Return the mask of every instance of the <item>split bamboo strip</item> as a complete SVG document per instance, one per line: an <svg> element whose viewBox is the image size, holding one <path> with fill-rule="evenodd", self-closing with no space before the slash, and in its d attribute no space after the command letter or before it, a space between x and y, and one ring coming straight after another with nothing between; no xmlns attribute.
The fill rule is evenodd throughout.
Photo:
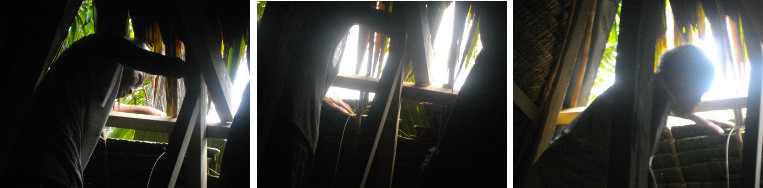
<svg viewBox="0 0 763 188"><path fill-rule="evenodd" d="M678 153L675 146L675 140L672 135L670 128L666 127L665 128L665 132L668 137L671 149L677 169L677 171L681 184L680 184L682 188L686 188L687 186L686 182L683 175L682 168L679 157Z"/></svg>
<svg viewBox="0 0 763 188"><path fill-rule="evenodd" d="M584 77L585 77L586 67L588 63L589 51L591 43L592 33L594 22L595 15L596 11L597 1L593 1L592 7L590 11L589 20L587 23L586 33L584 41L584 46L581 57L580 65L577 76L569 107L577 107L577 104L579 97L580 92Z"/></svg>

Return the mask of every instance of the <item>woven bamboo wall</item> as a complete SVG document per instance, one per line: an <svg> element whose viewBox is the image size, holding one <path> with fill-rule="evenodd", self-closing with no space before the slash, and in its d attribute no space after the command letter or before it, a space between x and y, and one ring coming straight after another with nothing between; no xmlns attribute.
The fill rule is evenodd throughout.
<svg viewBox="0 0 763 188"><path fill-rule="evenodd" d="M107 141L99 140L90 161L83 174L85 187L145 187L154 164L159 157L165 150L168 144L154 142L136 141L113 139L108 139ZM187 187L185 178L187 171L183 167L178 178L178 185L175 187ZM208 177L208 187L217 187L217 178ZM214 148L208 148L208 155L213 156L218 150ZM165 178L169 177L157 177L155 176L150 179ZM215 163L211 157L209 163Z"/></svg>
<svg viewBox="0 0 763 188"><path fill-rule="evenodd" d="M673 127L672 131L675 141L675 147L680 165L676 165L668 134L663 134L658 149L657 153L652 160L652 168L659 187L681 187L682 182L679 173L680 170L687 186L688 187L726 187L727 183L726 174L726 143L731 129L725 129L725 135L711 135L701 127L693 125L687 125L687 126ZM739 141L736 136L737 132L736 130L731 137L729 143L728 153L729 159L729 178L731 187L737 187L741 186L741 178L740 174L741 166Z"/></svg>

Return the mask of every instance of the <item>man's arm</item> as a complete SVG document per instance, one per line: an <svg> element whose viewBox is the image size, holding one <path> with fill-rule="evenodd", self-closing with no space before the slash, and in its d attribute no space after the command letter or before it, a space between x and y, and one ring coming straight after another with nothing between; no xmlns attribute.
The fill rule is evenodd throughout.
<svg viewBox="0 0 763 188"><path fill-rule="evenodd" d="M693 113L687 116L687 118L695 122L696 124L697 125L706 127L711 129L715 132L721 135L725 133L724 132L721 126L733 128L736 127L732 124L731 124L724 122L713 120L709 120L705 118L699 116L694 113Z"/></svg>
<svg viewBox="0 0 763 188"><path fill-rule="evenodd" d="M115 111L119 112L132 113L150 115L161 116L165 116L165 113L157 109L151 107L143 106L139 106L124 104L117 104L112 107L112 110Z"/></svg>
<svg viewBox="0 0 763 188"><path fill-rule="evenodd" d="M95 48L99 48L103 54L108 54L107 58L113 62L119 63L127 67L144 72L157 75L162 75L167 77L176 79L184 76L188 69L187 63L183 62L180 58L164 56L160 54L148 51L137 46L123 37L107 33L98 33L90 36L86 43L90 43Z"/></svg>

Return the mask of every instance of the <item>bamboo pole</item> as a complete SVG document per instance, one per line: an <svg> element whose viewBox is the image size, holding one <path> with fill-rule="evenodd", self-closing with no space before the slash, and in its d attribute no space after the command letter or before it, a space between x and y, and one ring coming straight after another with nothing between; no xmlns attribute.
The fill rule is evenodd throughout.
<svg viewBox="0 0 763 188"><path fill-rule="evenodd" d="M594 1L591 8L584 42L584 46L583 50L580 64L573 93L569 107L578 107L577 103L579 98L581 88L585 75L587 63L588 63L589 51L591 43L592 33L596 11L597 1Z"/></svg>

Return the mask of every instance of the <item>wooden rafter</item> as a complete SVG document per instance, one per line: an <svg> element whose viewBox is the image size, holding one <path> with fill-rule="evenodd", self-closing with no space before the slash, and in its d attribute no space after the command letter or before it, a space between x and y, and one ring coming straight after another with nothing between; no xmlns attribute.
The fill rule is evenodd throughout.
<svg viewBox="0 0 763 188"><path fill-rule="evenodd" d="M743 143L742 168L740 172L743 187L759 187L760 183L761 170L761 160L760 155L763 149L761 146L761 137L760 120L761 88L761 73L761 66L763 62L763 52L761 48L761 36L763 36L763 24L758 16L763 15L760 10L763 6L759 1L742 1L744 9L744 13L742 16L742 23L745 28L743 32L751 69L749 81L747 108L748 117L745 121L745 133L743 137Z"/></svg>
<svg viewBox="0 0 763 188"><path fill-rule="evenodd" d="M390 46L390 53L388 63L386 63L384 70L388 70L382 75L376 90L376 94L366 122L361 129L361 139L358 145L358 157L363 167L363 176L359 186L363 188L369 178L369 174L372 168L376 169L383 168L388 169L393 167L394 163L394 152L384 149L377 151L377 148L394 148L395 141L397 137L394 136L391 143L386 139L380 138L398 134L397 130L391 131L385 131L383 130L397 127L387 126L387 118L392 113L399 112L399 103L396 109L391 109L395 94L400 88L402 81L402 67L401 60L405 45L406 37L398 32L393 32ZM386 179L391 180L388 182L378 182L373 187L381 185L387 185L391 182L392 174L391 170L389 174L383 173L377 173L374 179ZM374 158L379 155L381 161L374 162Z"/></svg>
<svg viewBox="0 0 763 188"><path fill-rule="evenodd" d="M200 75L186 75L186 96L183 102L179 116L173 129L170 135L167 150L164 157L159 159L157 163L156 169L151 177L170 177L170 179L155 178L150 180L149 187L174 187L178 178L179 172L184 160L189 143L190 144L193 131L200 113L199 102L201 80Z"/></svg>
<svg viewBox="0 0 763 188"><path fill-rule="evenodd" d="M536 154L536 160L540 155L549 145L555 130L559 112L560 113L572 72L580 50L577 46L584 40L585 28L585 24L579 24L584 23L588 20L589 9L591 8L592 0L582 0L577 3L580 9L576 10L577 14L573 16L575 21L571 23L572 27L564 48L564 55L560 57L561 61L561 69L558 76L551 76L556 78L556 80L548 80L554 84L550 97L550 101L544 109L548 112L542 121L541 133Z"/></svg>
<svg viewBox="0 0 763 188"><path fill-rule="evenodd" d="M594 1L590 10L589 19L587 23L585 38L580 62L580 66L578 69L577 76L575 79L574 85L571 84L570 87L572 90L572 94L569 106L574 107L578 106L578 100L582 84L585 77L586 67L589 62L588 60L589 56L589 51L591 44L592 32L594 24L594 20L596 13L596 7L597 1Z"/></svg>
<svg viewBox="0 0 763 188"><path fill-rule="evenodd" d="M166 133L171 133L178 118L174 118L163 116L157 116L138 114L119 112L112 111L106 123L106 126L121 128L150 131ZM228 123L221 123L208 124L206 131L206 136L209 138L214 138L223 139L227 138L231 125Z"/></svg>
<svg viewBox="0 0 763 188"><path fill-rule="evenodd" d="M408 45L412 47L412 64L414 77L416 84L425 86L430 84L429 72L429 68L433 59L433 54L432 41L429 26L429 20L426 7L423 2L419 2L410 5L416 5L410 16L416 21L408 22L412 24L409 28L410 40L411 44Z"/></svg>
<svg viewBox="0 0 763 188"><path fill-rule="evenodd" d="M188 170L190 170L186 179L187 183L185 183L191 187L207 188L207 175L208 171L207 160L207 145L206 132L207 128L206 123L206 119L204 115L207 107L203 104L207 104L207 96L206 87L203 82L199 82L200 87L199 91L200 91L198 98L198 103L203 105L198 105L198 118L196 118L196 126L193 127L193 131L188 148L188 156L187 154L188 161L180 164L188 165Z"/></svg>
<svg viewBox="0 0 763 188"><path fill-rule="evenodd" d="M209 21L205 11L203 2L190 2L177 0L176 3L178 7L178 12L183 23L183 27L188 34L187 44L186 49L194 55L198 56L201 71L203 75L211 97L221 121L228 122L232 121L233 117L230 109L231 103L231 83L226 66L221 57L219 48L220 44L216 37L217 35L211 27L217 24Z"/></svg>
<svg viewBox="0 0 763 188"><path fill-rule="evenodd" d="M614 114L614 118L624 123L611 123L609 150L609 156L617 156L618 160L609 160L609 169L623 169L611 171L607 178L607 187L645 187L652 182L648 182L649 170L650 144L656 133L650 131L650 121L652 117L652 96L653 88L651 84L654 73L655 51L659 33L664 33L664 28L653 27L660 24L665 14L665 1L655 0L644 1L634 0L623 0L622 5L620 28L620 33L617 46L618 52L616 69L617 91L618 99L612 105L617 105L621 112Z"/></svg>
<svg viewBox="0 0 763 188"><path fill-rule="evenodd" d="M513 101L528 118L534 122L537 121L540 116L540 110L533 103L531 99L529 99L521 89L515 82L513 85Z"/></svg>
<svg viewBox="0 0 763 188"><path fill-rule="evenodd" d="M613 25L619 2L613 1L599 1L597 7L596 5L597 11L595 18L594 24L588 57L589 59L587 67L585 71L583 81L579 95L578 102L578 106L583 106L588 104L588 99L597 73L610 32Z"/></svg>

